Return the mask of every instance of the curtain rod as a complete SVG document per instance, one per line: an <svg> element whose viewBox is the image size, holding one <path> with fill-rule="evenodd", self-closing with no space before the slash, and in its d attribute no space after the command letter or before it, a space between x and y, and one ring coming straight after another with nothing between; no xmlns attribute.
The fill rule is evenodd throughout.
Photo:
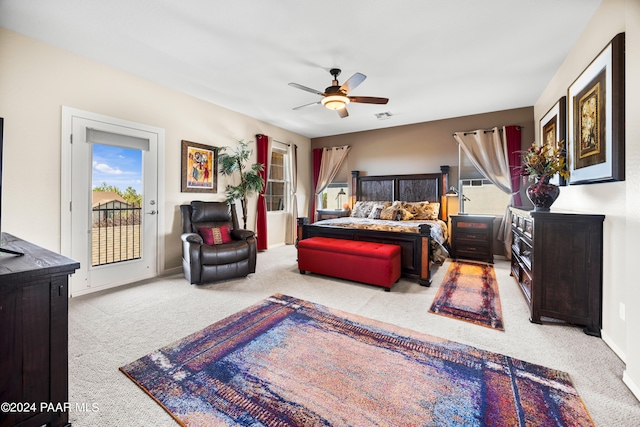
<svg viewBox="0 0 640 427"><path fill-rule="evenodd" d="M291 144L282 142L281 141L273 140L273 142L288 146L289 146L290 148Z"/></svg>
<svg viewBox="0 0 640 427"><path fill-rule="evenodd" d="M463 135L464 136L471 134L477 134L477 131L473 131L471 132L464 132ZM483 130L484 133L493 133L494 131L494 129L489 129L491 130ZM518 131L519 130L525 127L523 126L517 126ZM499 132L501 132L504 130L500 129L499 128ZM455 134L456 133L452 134L455 135Z"/></svg>

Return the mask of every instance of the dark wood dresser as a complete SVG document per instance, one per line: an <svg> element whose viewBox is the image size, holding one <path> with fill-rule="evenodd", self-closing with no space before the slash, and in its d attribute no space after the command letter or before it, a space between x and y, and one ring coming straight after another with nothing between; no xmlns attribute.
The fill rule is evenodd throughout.
<svg viewBox="0 0 640 427"><path fill-rule="evenodd" d="M495 217L488 215L451 215L451 241L452 257L457 259L459 258L476 260L493 263L493 224Z"/></svg>
<svg viewBox="0 0 640 427"><path fill-rule="evenodd" d="M512 250L511 273L519 284L530 309L530 320L535 323L542 323L541 318L546 317L584 326L584 333L599 337L601 332L602 293L603 227L604 215L593 215L568 212L537 212L511 208L512 216Z"/></svg>
<svg viewBox="0 0 640 427"><path fill-rule="evenodd" d="M23 253L23 257L0 253L0 402L3 406L0 416L0 426L47 426L56 427L69 425L68 414L68 277L80 267L79 263L3 232L1 237L4 248Z"/></svg>

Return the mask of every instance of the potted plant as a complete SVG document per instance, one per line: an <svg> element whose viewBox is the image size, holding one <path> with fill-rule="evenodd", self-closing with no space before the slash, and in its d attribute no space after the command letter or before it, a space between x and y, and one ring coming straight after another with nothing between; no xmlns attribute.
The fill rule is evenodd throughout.
<svg viewBox="0 0 640 427"><path fill-rule="evenodd" d="M260 173L264 170L264 165L260 163L255 163L249 166L248 163L253 153L248 144L241 139L234 150L228 147L222 147L219 151L219 156L220 174L227 176L231 176L238 172L240 181L237 185L228 184L226 188L227 202L232 203L236 200L240 200L242 210L243 228L247 228L247 198L255 193L260 193L265 185L265 182Z"/></svg>
<svg viewBox="0 0 640 427"><path fill-rule="evenodd" d="M547 144L539 146L533 145L522 155L521 176L527 176L536 182L527 189L527 195L535 207L535 211L549 211L550 207L559 195L559 187L549 182L550 179L557 174L566 179L569 177L569 171L567 170L565 157L562 147L565 141L561 141L555 146Z"/></svg>

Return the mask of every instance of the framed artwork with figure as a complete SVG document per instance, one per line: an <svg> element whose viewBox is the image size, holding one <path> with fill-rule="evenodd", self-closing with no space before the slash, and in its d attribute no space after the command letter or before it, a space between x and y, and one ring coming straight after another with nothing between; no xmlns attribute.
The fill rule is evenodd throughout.
<svg viewBox="0 0 640 427"><path fill-rule="evenodd" d="M181 192L200 192L217 193L217 165L218 149L215 147L188 141L182 139L181 168Z"/></svg>
<svg viewBox="0 0 640 427"><path fill-rule="evenodd" d="M624 96L625 80L624 33L619 33L583 72L568 89L568 144L567 151L570 175L569 180L570 185L625 180L624 160L625 156L625 132Z"/></svg>
<svg viewBox="0 0 640 427"><path fill-rule="evenodd" d="M540 147L546 145L552 148L560 150L566 160L566 97L562 96L540 121L540 127L539 131L540 141L539 140ZM566 185L566 179L558 174L549 181L553 184L562 186Z"/></svg>

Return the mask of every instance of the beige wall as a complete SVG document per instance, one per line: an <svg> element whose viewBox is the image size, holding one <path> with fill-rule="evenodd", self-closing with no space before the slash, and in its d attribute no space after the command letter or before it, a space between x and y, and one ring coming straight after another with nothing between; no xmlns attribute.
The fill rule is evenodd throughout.
<svg viewBox="0 0 640 427"><path fill-rule="evenodd" d="M52 250L59 251L61 243L60 222L61 107L65 106L165 129L165 164L161 166L165 189L163 222L159 227L165 246L164 270L181 266L180 223L179 205L192 200L224 200L225 178L219 179L218 195L180 193L180 165L181 139L217 146L233 146L237 140L255 141L255 134L262 133L282 142L298 145L299 168L304 171L310 169L310 139L175 91L4 29L0 27L0 116L5 117L2 222L3 230ZM310 183L303 173L299 180L298 193L300 209L305 209ZM271 243L278 240L275 231L268 236ZM255 224L255 214L249 217L249 224ZM255 208L255 197L250 203L252 212Z"/></svg>
<svg viewBox="0 0 640 427"><path fill-rule="evenodd" d="M526 107L517 109L481 114L376 130L312 139L311 143L312 149L326 147L348 145L352 147L342 171L358 170L365 175L428 173L439 172L441 165L451 165L450 184L457 187L458 144L452 136L453 132L492 128L508 125L517 125L522 127L522 147L528 147L534 139L533 107Z"/></svg>
<svg viewBox="0 0 640 427"><path fill-rule="evenodd" d="M617 33L626 32L626 180L621 182L563 187L554 207L602 214L606 215L604 226L605 240L604 246L603 309L603 338L627 364L625 380L640 398L640 339L640 292L638 288L638 277L634 267L638 252L638 242L640 238L640 205L638 196L640 189L640 125L637 119L640 115L640 106L635 101L640 95L639 79L640 73L640 3L636 0L605 0L600 7L556 74L535 104L535 118L536 124L561 96L567 95L568 88L580 74ZM626 320L620 318L620 304L625 304Z"/></svg>

